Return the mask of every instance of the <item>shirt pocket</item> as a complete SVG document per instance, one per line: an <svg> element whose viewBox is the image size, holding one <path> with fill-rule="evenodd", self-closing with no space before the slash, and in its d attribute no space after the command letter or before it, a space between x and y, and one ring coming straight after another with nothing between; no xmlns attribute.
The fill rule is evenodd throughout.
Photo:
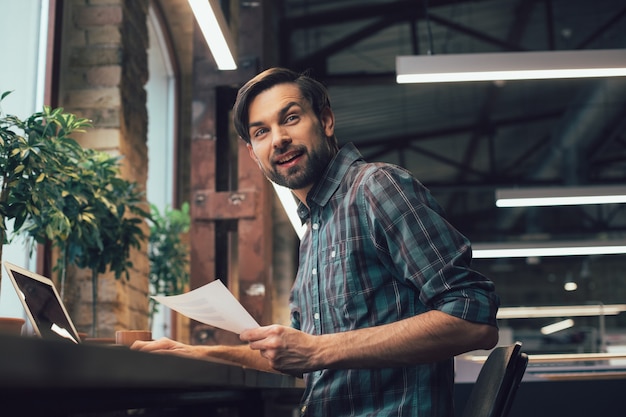
<svg viewBox="0 0 626 417"><path fill-rule="evenodd" d="M344 330L350 327L354 317L356 282L357 277L353 276L353 261L348 250L348 246L346 242L339 242L323 249L321 258L319 282L322 308L326 307L326 313L330 319L335 330Z"/></svg>

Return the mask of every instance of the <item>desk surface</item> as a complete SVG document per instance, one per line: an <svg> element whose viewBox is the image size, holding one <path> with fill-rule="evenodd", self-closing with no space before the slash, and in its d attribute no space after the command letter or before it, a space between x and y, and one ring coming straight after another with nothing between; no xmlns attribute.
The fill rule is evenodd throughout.
<svg viewBox="0 0 626 417"><path fill-rule="evenodd" d="M78 345L61 341L50 341L27 337L17 337L0 335L0 387L46 387L53 383L58 388L90 387L97 388L118 387L166 388L173 387L202 388L219 387L274 388L297 387L300 380L285 375L263 372L223 363L166 355L133 351L126 347L84 344Z"/></svg>
<svg viewBox="0 0 626 417"><path fill-rule="evenodd" d="M110 403L111 393L115 393L115 398L120 403L115 406L131 408L141 406L140 401L149 404L167 400L169 404L186 401L192 396L196 400L226 400L241 401L240 394L265 391L293 389L296 393L302 388L302 380L285 375L263 372L225 363L134 351L126 347L84 344L78 345L62 341L49 341L36 338L0 335L0 396L4 406L22 391L28 391L29 396L36 391L38 404L27 405L43 411L52 407L59 410L71 407L75 411L81 411L81 405L70 399L67 404L59 402L59 392L71 390L80 392L84 403L97 410L105 401Z"/></svg>

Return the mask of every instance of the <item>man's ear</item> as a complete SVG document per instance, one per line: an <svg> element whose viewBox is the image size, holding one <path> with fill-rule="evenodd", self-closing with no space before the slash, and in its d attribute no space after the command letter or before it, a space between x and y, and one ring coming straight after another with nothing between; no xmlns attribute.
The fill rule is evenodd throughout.
<svg viewBox="0 0 626 417"><path fill-rule="evenodd" d="M320 121L323 128L324 132L327 137L332 137L334 134L334 127L335 121L334 114L330 108L327 107L322 110L321 115L321 119Z"/></svg>
<svg viewBox="0 0 626 417"><path fill-rule="evenodd" d="M253 161L260 165L259 161L255 153L254 153L252 145L249 143L247 143L246 146L249 152L249 155Z"/></svg>

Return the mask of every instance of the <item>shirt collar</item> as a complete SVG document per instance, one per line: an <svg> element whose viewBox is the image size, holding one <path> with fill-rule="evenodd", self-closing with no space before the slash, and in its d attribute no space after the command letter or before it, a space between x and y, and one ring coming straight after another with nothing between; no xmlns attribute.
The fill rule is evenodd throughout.
<svg viewBox="0 0 626 417"><path fill-rule="evenodd" d="M321 178L311 189L307 196L307 200L310 207L312 202L320 207L326 205L339 186L348 169L355 161L364 159L353 143L349 143L344 145L331 161ZM309 211L304 203L300 202L298 205L298 214L304 223L308 217Z"/></svg>

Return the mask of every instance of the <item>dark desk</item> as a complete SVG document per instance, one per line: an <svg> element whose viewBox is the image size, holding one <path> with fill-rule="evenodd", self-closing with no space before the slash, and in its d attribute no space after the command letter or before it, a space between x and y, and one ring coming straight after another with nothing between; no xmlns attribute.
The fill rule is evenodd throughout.
<svg viewBox="0 0 626 417"><path fill-rule="evenodd" d="M14 410L19 415L31 416L102 415L128 415L130 409L141 410L141 415L169 416L177 415L194 416L248 416L279 415L278 408L285 407L285 415L291 415L290 409L296 406L302 389L302 380L283 375L256 371L228 364L134 351L124 347L82 344L78 345L58 341L46 341L34 338L0 335L0 403L3 410Z"/></svg>

